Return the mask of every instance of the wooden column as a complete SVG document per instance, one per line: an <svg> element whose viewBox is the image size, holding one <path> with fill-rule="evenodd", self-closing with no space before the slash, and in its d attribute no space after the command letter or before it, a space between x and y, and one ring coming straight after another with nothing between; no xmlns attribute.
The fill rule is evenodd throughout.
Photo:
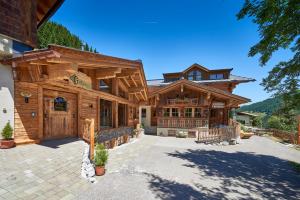
<svg viewBox="0 0 300 200"><path fill-rule="evenodd" d="M114 128L118 128L118 103L117 101L113 101L112 104L112 108L113 122L113 126Z"/></svg>
<svg viewBox="0 0 300 200"><path fill-rule="evenodd" d="M81 93L78 93L77 98L78 98L77 103L77 110L78 114L77 115L77 127L78 133L77 131L77 136L83 138L83 133L81 133L81 130L84 130L80 127L84 125L81 123L81 108L82 100Z"/></svg>
<svg viewBox="0 0 300 200"><path fill-rule="evenodd" d="M94 141L94 127L95 125L93 117L90 121L90 159L93 160L94 158L94 144L95 146Z"/></svg>
<svg viewBox="0 0 300 200"><path fill-rule="evenodd" d="M100 125L101 127L100 122L100 108L101 110L100 105L100 98L101 97L97 96L96 101L96 122L98 123L95 123L97 127L96 128L97 131L100 131Z"/></svg>
<svg viewBox="0 0 300 200"><path fill-rule="evenodd" d="M112 94L116 96L120 95L119 94L119 79L117 78L113 78L112 81Z"/></svg>
<svg viewBox="0 0 300 200"><path fill-rule="evenodd" d="M38 121L39 125L38 130L38 136L41 141L43 138L43 123L44 125L43 120L44 115L43 112L43 88L40 86L38 86Z"/></svg>

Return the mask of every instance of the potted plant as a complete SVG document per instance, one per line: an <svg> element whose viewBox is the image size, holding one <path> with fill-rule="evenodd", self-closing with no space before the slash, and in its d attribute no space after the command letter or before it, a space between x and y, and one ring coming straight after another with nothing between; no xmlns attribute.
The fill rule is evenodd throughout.
<svg viewBox="0 0 300 200"><path fill-rule="evenodd" d="M140 129L134 129L133 132L133 136L136 138L138 138L140 131Z"/></svg>
<svg viewBox="0 0 300 200"><path fill-rule="evenodd" d="M95 172L97 176L101 176L105 174L105 164L107 163L108 157L108 152L105 148L103 144L97 144L96 146L94 160L95 168Z"/></svg>
<svg viewBox="0 0 300 200"><path fill-rule="evenodd" d="M12 138L13 130L9 122L7 122L6 126L4 128L1 133L3 138L3 139L0 140L0 148L2 149L6 149L14 147L15 145L14 139Z"/></svg>

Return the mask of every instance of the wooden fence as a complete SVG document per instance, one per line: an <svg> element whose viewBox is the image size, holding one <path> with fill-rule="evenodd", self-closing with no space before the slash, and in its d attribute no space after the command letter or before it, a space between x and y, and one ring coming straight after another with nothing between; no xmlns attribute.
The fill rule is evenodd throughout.
<svg viewBox="0 0 300 200"><path fill-rule="evenodd" d="M270 131L274 137L277 137L281 139L286 142L293 144L298 144L299 140L298 142L298 134L295 132L291 132L280 130L274 129L270 129Z"/></svg>
<svg viewBox="0 0 300 200"><path fill-rule="evenodd" d="M198 142L211 143L218 143L223 141L227 141L229 142L232 140L236 140L239 136L240 132L238 127L232 126L226 126L228 127L216 128L210 128L212 129L204 128L198 128Z"/></svg>

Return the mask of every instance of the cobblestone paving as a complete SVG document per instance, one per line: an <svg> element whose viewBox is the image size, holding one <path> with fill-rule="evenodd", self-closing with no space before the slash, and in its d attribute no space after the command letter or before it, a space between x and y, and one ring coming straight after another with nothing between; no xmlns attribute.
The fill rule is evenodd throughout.
<svg viewBox="0 0 300 200"><path fill-rule="evenodd" d="M242 199L300 199L300 174L297 174L288 161L294 161L300 163L300 152L269 139L255 136L241 144L230 146L221 146L198 144L192 139L183 139L167 137L143 136L138 139L109 151L109 160L106 167L107 171L104 176L95 178L99 181L95 185L80 177L81 160L82 162L83 141L68 139L49 142L39 145L26 145L8 150L0 150L0 199L76 199L118 199L122 200L131 199Z"/></svg>
<svg viewBox="0 0 300 200"><path fill-rule="evenodd" d="M91 185L86 180L81 178L80 174L83 148L83 141L72 139L63 139L65 140L51 141L39 145L37 144L20 146L7 150L0 150L0 200L5 199L13 200L16 199L73 199L81 192L88 188Z"/></svg>
<svg viewBox="0 0 300 200"><path fill-rule="evenodd" d="M225 146L197 144L193 139L185 139L165 137L144 136L132 144L121 146L109 152L110 156L107 166L107 173L102 177L97 177L98 183L92 185L77 199L118 199L122 200L143 199L176 199L180 200L187 199L294 199L300 199L300 174L296 172L288 161L289 160L300 163L300 151L291 148L266 138L255 136L248 140L243 140L243 144Z"/></svg>

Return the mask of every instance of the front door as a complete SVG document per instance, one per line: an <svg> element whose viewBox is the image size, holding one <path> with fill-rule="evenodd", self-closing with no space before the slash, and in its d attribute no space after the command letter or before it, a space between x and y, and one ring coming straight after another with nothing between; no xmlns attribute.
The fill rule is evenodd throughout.
<svg viewBox="0 0 300 200"><path fill-rule="evenodd" d="M43 105L44 117L44 128L43 139L54 139L59 138L72 137L77 136L77 95L69 93L49 90L44 90L44 101Z"/></svg>

